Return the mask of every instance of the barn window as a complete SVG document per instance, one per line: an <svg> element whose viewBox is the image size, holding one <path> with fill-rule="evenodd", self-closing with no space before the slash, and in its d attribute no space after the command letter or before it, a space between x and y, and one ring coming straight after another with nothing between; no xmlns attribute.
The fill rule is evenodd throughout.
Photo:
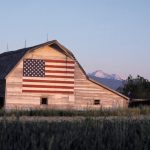
<svg viewBox="0 0 150 150"><path fill-rule="evenodd" d="M41 98L41 105L48 105L48 98Z"/></svg>
<svg viewBox="0 0 150 150"><path fill-rule="evenodd" d="M95 101L94 99L94 105L99 105L100 104L100 100L96 99Z"/></svg>

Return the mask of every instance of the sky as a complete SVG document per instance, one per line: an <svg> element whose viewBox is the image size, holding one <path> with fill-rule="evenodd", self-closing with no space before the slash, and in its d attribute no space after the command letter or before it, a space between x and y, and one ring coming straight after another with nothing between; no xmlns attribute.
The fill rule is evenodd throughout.
<svg viewBox="0 0 150 150"><path fill-rule="evenodd" d="M66 47L72 51L87 73L97 70L102 70L108 73L115 73L125 78L130 74L134 76L140 75L150 80L150 0L77 0L12 0L14 1L6 0L0 0L0 53L7 51L19 49L25 47L25 39L27 46L33 46L47 41L47 33L49 40L57 40Z"/></svg>

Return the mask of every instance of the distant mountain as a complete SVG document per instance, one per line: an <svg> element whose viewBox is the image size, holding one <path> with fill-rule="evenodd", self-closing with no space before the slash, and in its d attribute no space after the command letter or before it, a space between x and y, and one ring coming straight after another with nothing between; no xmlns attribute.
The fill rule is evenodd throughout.
<svg viewBox="0 0 150 150"><path fill-rule="evenodd" d="M123 86L123 83L124 79L118 75L116 74L110 74L106 73L101 70L97 70L93 72L88 74L89 77L94 80L107 86L110 88L115 90L118 89L118 88Z"/></svg>
<svg viewBox="0 0 150 150"><path fill-rule="evenodd" d="M95 76L95 77L108 79L121 80L125 80L123 78L116 74L110 74L106 73L101 70L97 70L91 73L88 74L94 76Z"/></svg>

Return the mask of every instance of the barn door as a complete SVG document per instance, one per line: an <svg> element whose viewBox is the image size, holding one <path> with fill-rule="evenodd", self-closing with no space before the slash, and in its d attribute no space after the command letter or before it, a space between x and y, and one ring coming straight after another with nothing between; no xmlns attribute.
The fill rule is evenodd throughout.
<svg viewBox="0 0 150 150"><path fill-rule="evenodd" d="M0 109L4 107L4 97L0 97Z"/></svg>

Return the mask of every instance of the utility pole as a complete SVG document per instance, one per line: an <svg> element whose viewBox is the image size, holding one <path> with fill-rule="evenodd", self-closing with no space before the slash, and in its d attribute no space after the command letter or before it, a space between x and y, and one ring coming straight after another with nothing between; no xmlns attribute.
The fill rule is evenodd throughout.
<svg viewBox="0 0 150 150"><path fill-rule="evenodd" d="M25 49L27 45L26 39L25 42Z"/></svg>
<svg viewBox="0 0 150 150"><path fill-rule="evenodd" d="M49 41L48 36L48 32L47 35L47 43Z"/></svg>
<svg viewBox="0 0 150 150"><path fill-rule="evenodd" d="M7 42L6 50L9 51L9 47Z"/></svg>

